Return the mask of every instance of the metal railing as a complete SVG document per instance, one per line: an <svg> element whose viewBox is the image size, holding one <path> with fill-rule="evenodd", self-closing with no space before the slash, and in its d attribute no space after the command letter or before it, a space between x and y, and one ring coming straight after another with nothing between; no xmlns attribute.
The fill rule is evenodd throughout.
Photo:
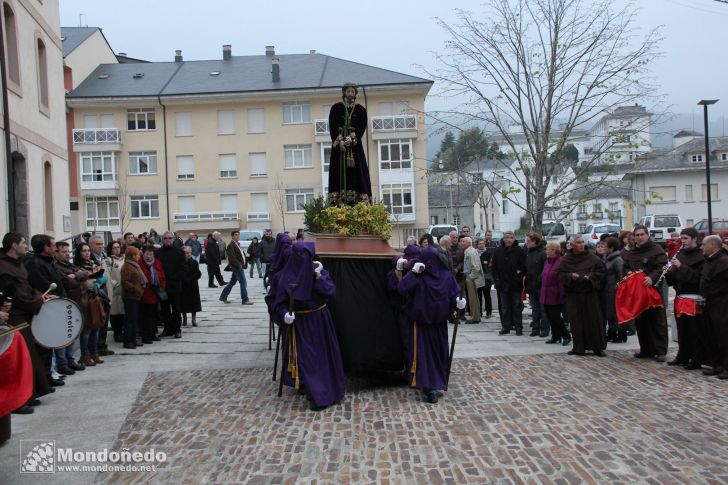
<svg viewBox="0 0 728 485"><path fill-rule="evenodd" d="M271 220L271 216L269 212L248 212L247 215L247 221L269 221Z"/></svg>
<svg viewBox="0 0 728 485"><path fill-rule="evenodd" d="M412 115L398 115L394 116L388 116L372 117L372 132L386 132L409 131L416 131L417 129L416 116Z"/></svg>
<svg viewBox="0 0 728 485"><path fill-rule="evenodd" d="M120 144L121 132L118 128L92 128L90 129L73 129L73 144Z"/></svg>
<svg viewBox="0 0 728 485"><path fill-rule="evenodd" d="M225 221L239 220L239 212L235 211L214 211L210 212L177 212L173 213L173 222L202 222Z"/></svg>

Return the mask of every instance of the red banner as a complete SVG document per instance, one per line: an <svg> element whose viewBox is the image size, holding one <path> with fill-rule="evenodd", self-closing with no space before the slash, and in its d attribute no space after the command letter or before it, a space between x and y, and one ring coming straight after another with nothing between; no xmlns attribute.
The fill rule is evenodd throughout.
<svg viewBox="0 0 728 485"><path fill-rule="evenodd" d="M625 324L635 319L645 311L651 308L656 308L664 306L659 292L653 286L645 286L644 282L646 276L643 271L637 271L630 274L618 283L616 291L615 304L618 324Z"/></svg>
<svg viewBox="0 0 728 485"><path fill-rule="evenodd" d="M674 305L675 315L678 317L684 316L688 316L693 317L701 314L703 310L703 306L699 304L697 300L693 298L686 298L677 296L674 301Z"/></svg>
<svg viewBox="0 0 728 485"><path fill-rule="evenodd" d="M23 336L17 331L13 337L13 341L9 347L0 357L0 416L6 415L25 404L32 395L33 387L33 376L32 363Z"/></svg>

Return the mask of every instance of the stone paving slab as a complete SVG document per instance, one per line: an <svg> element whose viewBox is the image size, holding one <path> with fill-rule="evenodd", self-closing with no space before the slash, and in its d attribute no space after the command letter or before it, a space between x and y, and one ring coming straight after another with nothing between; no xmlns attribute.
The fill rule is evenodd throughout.
<svg viewBox="0 0 728 485"><path fill-rule="evenodd" d="M338 483L662 483L728 483L728 411L725 406L726 382L651 362L635 361L628 352L611 352L609 359L555 355L507 356L458 360L453 368L452 385L436 406L422 402L418 392L398 385L359 379L348 379L345 401L320 413L308 411L306 400L289 389L279 399L267 368L150 373L121 429L114 449L151 447L167 452L167 461L151 474L115 473L98 475L96 483Z"/></svg>

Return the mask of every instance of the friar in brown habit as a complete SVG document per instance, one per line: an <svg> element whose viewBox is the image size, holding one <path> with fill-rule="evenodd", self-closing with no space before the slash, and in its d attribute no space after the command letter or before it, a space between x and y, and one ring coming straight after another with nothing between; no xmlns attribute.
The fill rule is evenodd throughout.
<svg viewBox="0 0 728 485"><path fill-rule="evenodd" d="M651 241L647 229L641 225L637 225L633 231L635 239L635 247L630 250L622 250L621 256L624 263L623 267L625 272L641 270L645 273L645 286L652 286L657 284L668 260L667 254L663 248ZM635 324L641 351L635 354L635 358L654 358L659 362L664 362L668 346L668 333L665 308L661 307L648 309L635 319Z"/></svg>
<svg viewBox="0 0 728 485"><path fill-rule="evenodd" d="M704 316L711 344L710 357L712 369L702 372L707 375L716 375L722 379L728 379L728 297L728 256L722 248L721 240L719 236L712 235L704 237L701 248L706 259L702 269L700 284L700 292L706 299L706 304Z"/></svg>
<svg viewBox="0 0 728 485"><path fill-rule="evenodd" d="M564 285L566 294L565 307L571 326L573 349L567 353L573 355L584 355L586 350L590 350L599 356L605 356L606 340L605 329L600 300L599 290L605 276L605 269L600 257L586 251L584 240L579 236L574 236L571 242L571 248L562 260L557 272L557 280Z"/></svg>

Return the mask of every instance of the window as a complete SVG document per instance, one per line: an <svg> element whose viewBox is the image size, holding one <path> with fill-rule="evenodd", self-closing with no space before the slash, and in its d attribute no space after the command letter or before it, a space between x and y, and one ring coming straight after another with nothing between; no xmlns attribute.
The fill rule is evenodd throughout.
<svg viewBox="0 0 728 485"><path fill-rule="evenodd" d="M256 133L265 133L265 112L263 108L249 108L247 111L247 132L251 134Z"/></svg>
<svg viewBox="0 0 728 485"><path fill-rule="evenodd" d="M580 214L586 214L587 212L587 205L585 204L579 204L578 207L578 211L576 211Z"/></svg>
<svg viewBox="0 0 728 485"><path fill-rule="evenodd" d="M115 128L114 118L114 114L103 114L99 115L84 115L84 128L90 129L91 128Z"/></svg>
<svg viewBox="0 0 728 485"><path fill-rule="evenodd" d="M48 77L48 67L47 52L44 41L40 37L37 41L37 69L38 77L39 99L40 107L42 111L47 112L49 108Z"/></svg>
<svg viewBox="0 0 728 485"><path fill-rule="evenodd" d="M431 220L430 222L431 224L429 225L437 225L438 223L438 216L436 215L432 215L434 216L430 216Z"/></svg>
<svg viewBox="0 0 728 485"><path fill-rule="evenodd" d="M691 161L694 162L703 162L703 155L701 154L694 154L692 155L691 156Z"/></svg>
<svg viewBox="0 0 728 485"><path fill-rule="evenodd" d="M654 187L650 187L649 191L651 195L651 197L655 203L664 202L676 202L676 186L656 186Z"/></svg>
<svg viewBox="0 0 728 485"><path fill-rule="evenodd" d="M301 205L312 200L314 196L313 189L286 189L286 212L303 212Z"/></svg>
<svg viewBox="0 0 728 485"><path fill-rule="evenodd" d="M284 160L284 168L312 168L312 149L311 145L284 145L284 151L285 155Z"/></svg>
<svg viewBox="0 0 728 485"><path fill-rule="evenodd" d="M157 155L156 151L141 151L137 152L129 152L129 175L140 175L157 174Z"/></svg>
<svg viewBox="0 0 728 485"><path fill-rule="evenodd" d="M712 184L712 182L710 186L711 196L711 201L715 201L719 200L718 184ZM707 192L707 184L701 184L701 201L708 201Z"/></svg>
<svg viewBox="0 0 728 485"><path fill-rule="evenodd" d="M268 193L250 193L250 211L247 216L247 220L252 221L254 220L259 221L270 221L270 215L268 211Z"/></svg>
<svg viewBox="0 0 728 485"><path fill-rule="evenodd" d="M95 196L86 198L86 226L87 230L109 230L119 232L119 204L118 199L110 197L99 197Z"/></svg>
<svg viewBox="0 0 728 485"><path fill-rule="evenodd" d="M619 203L617 202L609 202L608 208L609 206L609 212L617 212L619 209Z"/></svg>
<svg viewBox="0 0 728 485"><path fill-rule="evenodd" d="M133 109L127 110L127 131L141 131L154 130L156 129L154 108L141 108L139 109Z"/></svg>
<svg viewBox="0 0 728 485"><path fill-rule="evenodd" d="M44 161L44 174L43 178L44 188L44 212L45 226L48 231L53 231L54 227L53 193L52 166L49 161Z"/></svg>
<svg viewBox="0 0 728 485"><path fill-rule="evenodd" d="M693 202L693 186L691 185L686 185L685 188L685 202Z"/></svg>
<svg viewBox="0 0 728 485"><path fill-rule="evenodd" d="M17 30L14 12L8 3L4 3L3 6L5 37L6 56L7 70L9 79L16 84L20 86L20 75L18 49Z"/></svg>
<svg viewBox="0 0 728 485"><path fill-rule="evenodd" d="M267 171L266 167L267 163L267 156L265 152L253 152L249 153L250 169L250 177L263 177L267 175Z"/></svg>
<svg viewBox="0 0 728 485"><path fill-rule="evenodd" d="M177 200L178 202L178 211L184 213L191 213L196 211L195 195L190 196L178 196Z"/></svg>
<svg viewBox="0 0 728 485"><path fill-rule="evenodd" d="M580 223L579 226L579 233L582 234L586 234L587 226L585 223Z"/></svg>
<svg viewBox="0 0 728 485"><path fill-rule="evenodd" d="M327 174L329 172L329 168L331 155L331 145L322 145L322 161L321 159L322 165L322 172Z"/></svg>
<svg viewBox="0 0 728 485"><path fill-rule="evenodd" d="M508 215L509 211L509 209L508 205L509 201L507 200L503 200L502 203L502 214L504 215Z"/></svg>
<svg viewBox="0 0 728 485"><path fill-rule="evenodd" d="M233 110L217 110L218 120L218 135L227 135L235 133L234 112Z"/></svg>
<svg viewBox="0 0 728 485"><path fill-rule="evenodd" d="M460 224L460 219L459 215L455 214L454 216L453 214L452 224L455 226L459 226Z"/></svg>
<svg viewBox="0 0 728 485"><path fill-rule="evenodd" d="M114 152L80 152L81 170L81 182L111 182L116 181L116 162Z"/></svg>
<svg viewBox="0 0 728 485"><path fill-rule="evenodd" d="M238 194L220 194L220 206L222 211L227 212L238 212Z"/></svg>
<svg viewBox="0 0 728 485"><path fill-rule="evenodd" d="M307 102L283 102L283 124L289 124L310 123L310 104Z"/></svg>
<svg viewBox="0 0 728 485"><path fill-rule="evenodd" d="M723 161L728 161L728 153L721 153L720 156L720 160Z"/></svg>
<svg viewBox="0 0 728 485"><path fill-rule="evenodd" d="M687 223L686 221L687 227L692 227L694 223L694 220L692 219L687 219Z"/></svg>
<svg viewBox="0 0 728 485"><path fill-rule="evenodd" d="M192 136L192 113L188 111L186 112L175 112L175 136L179 137Z"/></svg>
<svg viewBox="0 0 728 485"><path fill-rule="evenodd" d="M380 159L381 169L410 169L412 166L412 157L411 140L407 139L402 139L398 140L386 140L380 141Z"/></svg>
<svg viewBox="0 0 728 485"><path fill-rule="evenodd" d="M159 218L159 199L157 195L150 195L148 196L131 196L131 218L134 219Z"/></svg>
<svg viewBox="0 0 728 485"><path fill-rule="evenodd" d="M411 184L392 184L390 185L382 185L382 199L384 204L388 206L392 215L412 214L414 210Z"/></svg>
<svg viewBox="0 0 728 485"><path fill-rule="evenodd" d="M194 179L194 161L193 156L176 156L177 164L177 180L190 180Z"/></svg>
<svg viewBox="0 0 728 485"><path fill-rule="evenodd" d="M219 161L220 169L219 174L220 178L237 178L237 163L235 154L219 154Z"/></svg>

